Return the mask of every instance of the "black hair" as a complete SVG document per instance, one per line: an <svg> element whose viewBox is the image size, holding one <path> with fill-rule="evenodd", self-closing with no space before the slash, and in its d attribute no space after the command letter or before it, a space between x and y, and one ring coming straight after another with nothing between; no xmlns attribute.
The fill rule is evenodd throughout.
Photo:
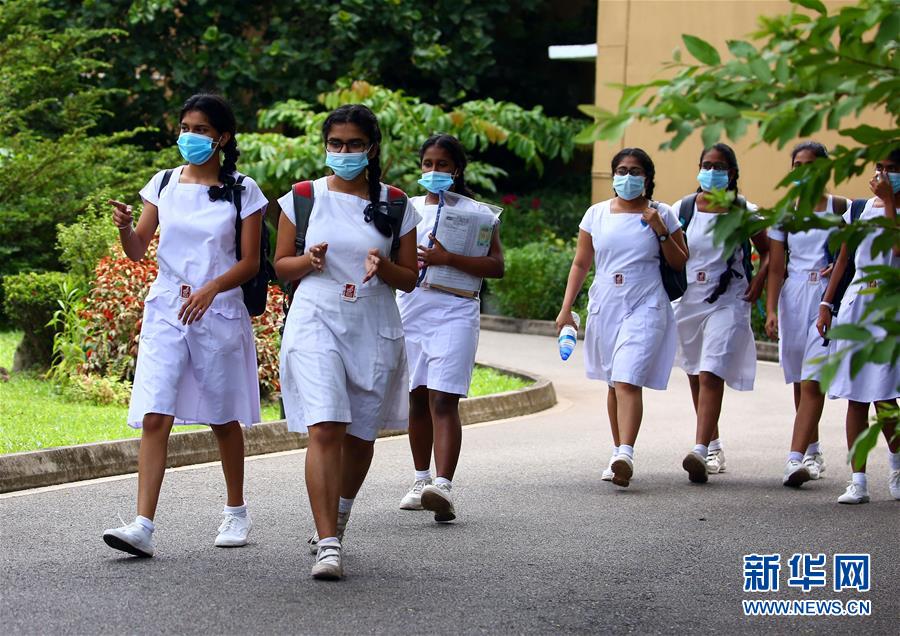
<svg viewBox="0 0 900 636"><path fill-rule="evenodd" d="M805 151L812 152L815 157L828 158L828 149L822 144L815 141L805 141L807 142L802 142L794 147L791 154L791 163L793 163L799 153Z"/></svg>
<svg viewBox="0 0 900 636"><path fill-rule="evenodd" d="M731 147L723 143L717 143L704 149L701 153L699 163L702 164L704 156L710 151L715 150L721 153L725 156L726 160L729 165L729 170L734 170L734 175L730 179L726 190L733 191L736 198L738 194L738 188L739 168L735 152ZM702 192L702 188L697 188L698 193Z"/></svg>
<svg viewBox="0 0 900 636"><path fill-rule="evenodd" d="M887 159L892 162L900 164L900 147L896 147L887 155Z"/></svg>
<svg viewBox="0 0 900 636"><path fill-rule="evenodd" d="M223 185L209 187L209 195L211 202L223 199L231 201L236 180L234 174L240 154L236 139L236 121L234 113L228 102L220 95L200 93L191 97L183 104L179 117L179 123L189 111L198 111L204 114L213 128L220 134L229 133L230 138L227 144L218 146L223 155L223 161L219 173L219 180Z"/></svg>
<svg viewBox="0 0 900 636"><path fill-rule="evenodd" d="M419 162L421 163L427 150L435 145L449 153L456 167L456 173L453 185L450 189L451 191L475 199L475 195L465 182L465 169L468 163L465 150L460 141L454 136L447 134L436 134L429 137L423 144L419 152Z"/></svg>
<svg viewBox="0 0 900 636"><path fill-rule="evenodd" d="M655 168L652 160L648 154L641 148L624 148L617 153L611 160L611 172L614 174L618 166L625 157L630 156L635 158L641 165L645 173L645 179L644 196L648 199L652 199L655 186L654 180L655 174Z"/></svg>

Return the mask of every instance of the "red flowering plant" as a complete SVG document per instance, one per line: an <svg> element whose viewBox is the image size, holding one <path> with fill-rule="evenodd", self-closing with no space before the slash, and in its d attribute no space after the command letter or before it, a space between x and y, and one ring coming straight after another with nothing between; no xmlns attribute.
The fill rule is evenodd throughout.
<svg viewBox="0 0 900 636"><path fill-rule="evenodd" d="M284 318L283 304L285 299L285 294L277 284L269 287L266 311L263 315L252 318L253 328L256 343L260 392L263 398L273 396L280 391L279 370L280 331Z"/></svg>

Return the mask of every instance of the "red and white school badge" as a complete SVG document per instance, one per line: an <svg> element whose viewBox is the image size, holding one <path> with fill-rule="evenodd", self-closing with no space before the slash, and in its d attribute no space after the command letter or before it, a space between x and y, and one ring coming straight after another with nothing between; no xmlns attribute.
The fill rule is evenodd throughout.
<svg viewBox="0 0 900 636"><path fill-rule="evenodd" d="M613 275L614 285L617 286L622 286L624 283L624 275L621 273L616 273Z"/></svg>
<svg viewBox="0 0 900 636"><path fill-rule="evenodd" d="M341 295L342 300L349 302L355 302L357 299L357 285L350 283L345 284L343 289Z"/></svg>
<svg viewBox="0 0 900 636"><path fill-rule="evenodd" d="M696 279L697 283L706 283L707 281L707 273L704 271L698 271L696 274Z"/></svg>
<svg viewBox="0 0 900 636"><path fill-rule="evenodd" d="M188 299L190 297L191 293L191 287L188 285L181 285L180 290L180 297L184 299Z"/></svg>

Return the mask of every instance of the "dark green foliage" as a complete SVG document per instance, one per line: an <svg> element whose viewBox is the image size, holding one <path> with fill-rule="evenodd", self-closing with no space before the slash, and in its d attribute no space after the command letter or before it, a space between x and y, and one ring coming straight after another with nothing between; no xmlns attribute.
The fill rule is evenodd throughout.
<svg viewBox="0 0 900 636"><path fill-rule="evenodd" d="M4 308L14 325L24 331L24 338L17 351L15 368L39 367L44 368L48 367L52 359L53 328L46 326L59 306L58 299L63 297L63 287L67 280L66 274L58 272L45 272L41 273L27 273L8 276L3 278Z"/></svg>

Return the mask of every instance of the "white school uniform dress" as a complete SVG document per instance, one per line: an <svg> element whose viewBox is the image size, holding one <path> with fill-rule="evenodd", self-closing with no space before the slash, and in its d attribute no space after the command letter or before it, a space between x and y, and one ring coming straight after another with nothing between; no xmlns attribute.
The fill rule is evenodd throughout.
<svg viewBox="0 0 900 636"><path fill-rule="evenodd" d="M202 318L187 326L177 318L186 295L223 274L236 264L235 240L236 210L232 202L221 200L210 202L207 185L180 183L182 166L172 172L170 180L159 196L159 188L165 171L158 172L140 192L142 199L158 207L160 236L157 254L159 273L145 300L135 375L128 417L129 426L140 427L145 413L157 413L174 416L176 424L222 424L237 421L249 427L261 419L256 349L249 316L240 286L218 294ZM244 177L241 218L265 211L267 200L253 179Z"/></svg>
<svg viewBox="0 0 900 636"><path fill-rule="evenodd" d="M828 397L867 403L900 398L900 365L867 363L852 379L850 373L851 353L844 357L828 390ZM884 230L870 230L855 252L855 275L841 302L839 312L833 322L834 325L853 323L865 325L876 338L883 340L886 334L882 328L870 324L866 326L863 317L864 311L874 296L860 293L869 284L857 282L865 275L861 268L875 265L894 267L900 266L900 259L890 251L871 256L872 243ZM870 219L884 216L884 207L874 207L875 198L868 199L860 219ZM852 352L859 344L846 340L833 340L832 345L837 352L849 348ZM852 222L849 209L843 217L846 223Z"/></svg>
<svg viewBox="0 0 900 636"><path fill-rule="evenodd" d="M656 233L644 223L639 213L611 213L611 199L589 207L578 227L591 235L594 252L595 277L589 291L588 316L585 334L585 364L587 378L602 380L613 386L617 381L658 390L666 389L672 367L676 345L674 316L660 276L660 244ZM679 223L669 206L660 203L659 212L668 231L673 232L679 229Z"/></svg>
<svg viewBox="0 0 900 636"><path fill-rule="evenodd" d="M366 258L370 249L377 248L385 259L389 257L392 241L364 219L364 211L369 201L353 195L330 191L325 176L313 182L314 202L306 237L306 249L323 242L328 244L323 272L313 271L302 278L294 297L287 319L280 352L282 393L289 431L306 432L309 426L324 422L348 423L347 433L364 440L375 440L380 429L406 429L408 424L408 374L401 320L392 289L377 276L363 285ZM409 202L401 226L401 236L413 231L420 217ZM296 225L292 192L278 199L284 214ZM382 199L386 199L386 187L382 185Z"/></svg>
<svg viewBox="0 0 900 636"><path fill-rule="evenodd" d="M684 295L673 303L678 335L678 348L675 364L691 375L708 372L724 379L728 386L739 391L749 391L753 389L756 367L756 350L751 325L751 306L743 297L749 288L742 267L742 248L738 248L731 267L741 278L732 278L726 291L713 303L706 302L727 267L727 258L721 246L714 243L712 232L717 213L699 211L695 203L693 216L685 234L690 255L686 267L688 285ZM680 213L681 200L672 208Z"/></svg>
<svg viewBox="0 0 900 636"><path fill-rule="evenodd" d="M468 394L472 376L480 331L480 304L478 299L463 297L441 291L417 287L412 293L397 292L397 302L403 324L409 368L409 391L421 386L437 391L464 396ZM433 232L438 205L425 205L425 195L409 199L422 218L417 227L418 244L427 246L429 233ZM474 211L487 208L462 198L457 206L470 205Z"/></svg>
<svg viewBox="0 0 900 636"><path fill-rule="evenodd" d="M786 244L789 255L787 274L778 300L779 357L786 383L796 383L806 380L818 381L821 362L810 361L826 357L829 351L826 341L820 336L816 325L819 313L819 305L829 279L821 277L820 271L829 265L826 256L827 241L833 229L812 229L807 231L787 233L779 228L769 228L768 233L769 238ZM834 214L832 195L828 195L826 209L814 213L823 218Z"/></svg>

